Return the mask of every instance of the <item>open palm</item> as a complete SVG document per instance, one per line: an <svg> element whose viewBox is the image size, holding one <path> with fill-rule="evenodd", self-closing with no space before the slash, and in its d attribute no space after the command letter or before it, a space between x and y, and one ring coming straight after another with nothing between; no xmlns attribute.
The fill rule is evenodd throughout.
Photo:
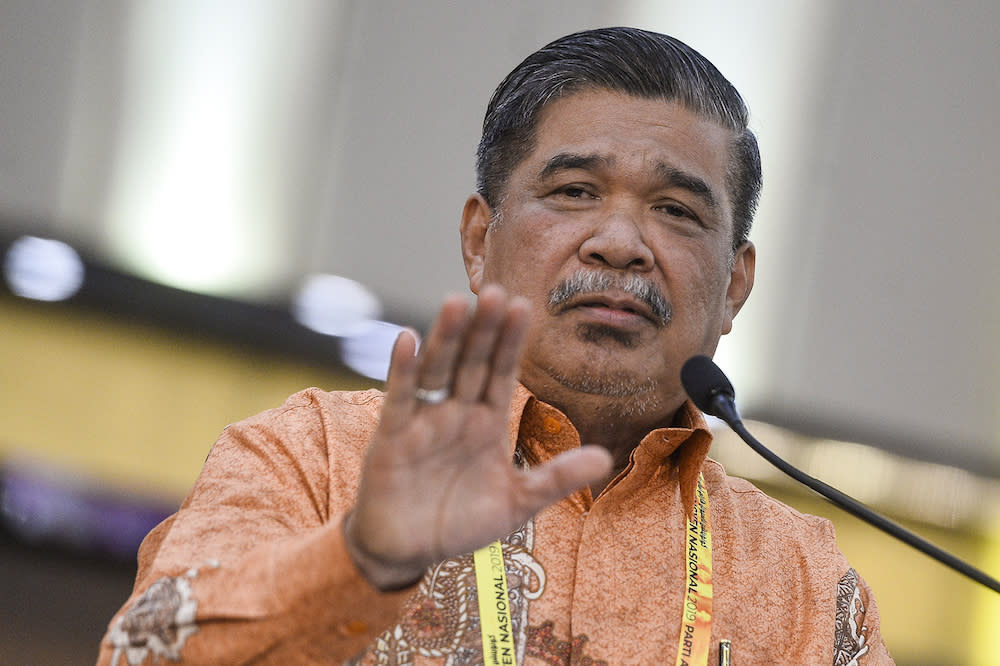
<svg viewBox="0 0 1000 666"><path fill-rule="evenodd" d="M416 355L416 340L409 332L401 335L394 348L381 420L367 454L355 507L346 523L346 540L356 562L372 583L381 588L399 587L416 580L427 566L445 558L469 552L509 532L538 511L572 491L605 475L610 467L610 456L600 447L586 447L566 453L538 468L523 471L512 465L508 428L509 411L527 325L525 301L509 298L501 288L485 287L472 316L463 298L448 298L426 342Z"/></svg>

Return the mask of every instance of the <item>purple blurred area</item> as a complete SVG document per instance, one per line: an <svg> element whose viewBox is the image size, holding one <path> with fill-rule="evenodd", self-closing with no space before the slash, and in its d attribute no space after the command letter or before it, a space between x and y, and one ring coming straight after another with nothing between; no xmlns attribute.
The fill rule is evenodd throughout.
<svg viewBox="0 0 1000 666"><path fill-rule="evenodd" d="M0 462L0 664L92 664L109 620L129 596L136 572L136 552L145 534L177 507L163 500L113 490L97 482L52 465L8 459Z"/></svg>
<svg viewBox="0 0 1000 666"><path fill-rule="evenodd" d="M176 507L144 497L108 490L100 485L36 463L29 464L8 462L0 466L0 520L8 536L27 545L59 548L81 555L107 557L117 560L134 561L139 544L149 531L174 511Z"/></svg>

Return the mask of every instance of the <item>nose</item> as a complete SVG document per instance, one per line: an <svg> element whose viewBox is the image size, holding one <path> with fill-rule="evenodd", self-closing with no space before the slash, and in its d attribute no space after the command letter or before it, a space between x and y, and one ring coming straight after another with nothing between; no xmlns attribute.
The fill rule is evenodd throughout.
<svg viewBox="0 0 1000 666"><path fill-rule="evenodd" d="M652 251L645 242L636 218L625 211L616 211L604 217L597 225L591 234L581 245L579 251L580 258L584 263L623 270L630 269L640 271L650 271L655 263Z"/></svg>

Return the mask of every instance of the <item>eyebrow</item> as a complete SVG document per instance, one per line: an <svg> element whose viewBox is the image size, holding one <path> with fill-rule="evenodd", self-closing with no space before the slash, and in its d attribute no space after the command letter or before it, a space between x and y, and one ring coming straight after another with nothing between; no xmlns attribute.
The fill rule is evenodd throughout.
<svg viewBox="0 0 1000 666"><path fill-rule="evenodd" d="M682 188L696 196L708 207L715 211L719 209L719 202L711 186L702 178L660 162L656 167L657 174L668 186Z"/></svg>
<svg viewBox="0 0 1000 666"><path fill-rule="evenodd" d="M538 179L545 179L561 171L577 169L588 170L594 170L599 167L613 166L614 158L598 154L584 155L572 153L559 153L550 158L538 174Z"/></svg>
<svg viewBox="0 0 1000 666"><path fill-rule="evenodd" d="M696 196L708 207L715 211L719 210L719 202L712 187L702 178L662 162L655 166L655 172L664 185L684 189ZM614 166L615 159L610 156L598 154L583 155L574 153L559 153L550 158L537 175L541 181L559 172L576 169L587 170L595 170L601 167Z"/></svg>

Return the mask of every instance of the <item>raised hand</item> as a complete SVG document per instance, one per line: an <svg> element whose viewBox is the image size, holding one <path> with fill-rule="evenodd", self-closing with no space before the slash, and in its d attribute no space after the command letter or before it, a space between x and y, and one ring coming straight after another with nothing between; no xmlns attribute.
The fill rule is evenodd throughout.
<svg viewBox="0 0 1000 666"><path fill-rule="evenodd" d="M541 509L580 487L604 477L610 468L610 455L601 447L581 447L532 470L518 470L511 462L507 423L527 324L527 303L521 298L509 298L500 287L484 287L473 315L461 296L447 299L431 332L416 356L416 339L409 333L401 334L394 347L381 420L367 453L355 507L345 522L345 536L349 551L363 573L377 588L390 589L414 582L428 566L445 558L472 551L509 532Z"/></svg>

